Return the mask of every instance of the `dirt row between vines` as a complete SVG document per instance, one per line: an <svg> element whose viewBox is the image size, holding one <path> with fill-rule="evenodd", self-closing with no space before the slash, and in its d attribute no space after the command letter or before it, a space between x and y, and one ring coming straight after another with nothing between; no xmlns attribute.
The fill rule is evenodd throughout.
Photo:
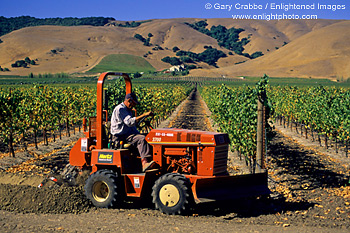
<svg viewBox="0 0 350 233"><path fill-rule="evenodd" d="M49 175L53 168L62 169L68 161L69 152L73 144L81 135L77 134L73 137L60 140L47 146L42 146L28 154L19 154L15 161L7 157L0 159L0 166L3 170L0 175L0 226L3 232L49 232L53 231L78 232L114 231L131 232L273 232L279 231L286 232L348 232L350 228L350 189L344 185L348 182L349 170L346 163L317 150L311 146L303 146L291 136L282 130L276 130L268 151L267 161L269 169L269 186L272 192L272 198L268 200L245 199L239 201L206 203L197 205L189 216L167 216L154 209L149 203L127 203L119 209L95 209L83 194L82 185L72 187L65 185L56 188L53 182L49 182L42 188L37 187L44 178ZM187 100L182 103L171 117L160 127L173 127L203 130L212 130L216 128L210 122L208 109L197 93L193 93ZM236 156L230 155L229 168L237 171L244 170L243 166L244 162ZM83 185L85 177L80 178Z"/></svg>

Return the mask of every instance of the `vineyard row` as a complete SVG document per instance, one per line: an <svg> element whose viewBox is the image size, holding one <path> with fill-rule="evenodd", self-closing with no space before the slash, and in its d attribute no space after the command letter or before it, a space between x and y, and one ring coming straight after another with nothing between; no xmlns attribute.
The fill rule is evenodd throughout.
<svg viewBox="0 0 350 233"><path fill-rule="evenodd" d="M308 131L314 140L324 138L325 146L328 147L332 140L335 145L337 150L343 149L348 156L350 133L350 89L331 87L308 87L300 88L293 86L261 86L251 87L245 86L232 88L225 85L221 86L207 86L202 89L202 95L213 115L214 120L218 123L220 131L228 133L230 137L232 148L245 156L248 164L253 165L256 153L257 102L259 89L265 89L267 96L265 104L267 108L266 117L284 122L288 122L288 126L302 127L300 131L307 135ZM267 123L267 138L269 141L269 126ZM263 79L259 83L268 81Z"/></svg>
<svg viewBox="0 0 350 233"><path fill-rule="evenodd" d="M257 106L258 96L265 95L268 79L267 75L254 87L245 86L232 88L225 85L217 86L206 86L202 88L201 94L212 114L214 120L218 125L221 132L228 133L230 140L232 149L238 152L241 157L242 154L247 163L252 170L255 169L256 162L257 140L257 112L258 108ZM268 136L271 129L267 123L269 116L271 107L266 97L263 101L266 107L265 118L266 131Z"/></svg>
<svg viewBox="0 0 350 233"><path fill-rule="evenodd" d="M341 141L339 141L338 137L334 137L328 138L325 134L321 134L304 124L296 121L293 121L289 119L279 115L274 117L275 121L275 123L280 125L289 130L292 131L294 130L297 134L299 134L306 139L311 139L313 142L318 141L319 145L323 147L322 142L324 142L324 147L327 149L331 147L335 148L336 153L338 153L343 150L345 154L346 157L348 157L349 147L349 140Z"/></svg>
<svg viewBox="0 0 350 233"><path fill-rule="evenodd" d="M294 127L298 133L298 127L308 138L308 131L314 139L314 133L320 143L321 143L321 137L324 138L324 143L327 148L333 140L337 147L342 144L347 155L348 151L348 147L350 136L350 90L345 88L327 87L317 86L319 87L304 87L304 88L284 86L285 87L270 87L268 91L271 100L274 106L274 119L282 121L284 125L287 123L290 128Z"/></svg>
<svg viewBox="0 0 350 233"><path fill-rule="evenodd" d="M47 136L48 132L61 132L62 129L66 129L69 134L69 126L81 126L83 118L96 115L96 88L86 87L55 87L36 85L36 86L25 88L0 88L0 138L2 142L6 144L11 155L14 156L14 144L24 143L32 134L36 147L37 145L37 137L42 134L47 144ZM163 85L158 87L136 87L132 90L137 94L142 105L137 106L137 112L141 113L145 111L153 111L155 114L154 122L157 122L170 114L176 107L180 103L187 97L191 89L191 86ZM110 114L115 106L124 100L125 94L125 88L124 83L119 80L116 83L107 85L105 95L109 97L108 107Z"/></svg>

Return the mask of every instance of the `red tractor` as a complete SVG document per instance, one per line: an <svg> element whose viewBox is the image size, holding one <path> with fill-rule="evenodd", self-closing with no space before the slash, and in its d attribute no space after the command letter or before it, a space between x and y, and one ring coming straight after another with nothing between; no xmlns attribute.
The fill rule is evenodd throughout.
<svg viewBox="0 0 350 233"><path fill-rule="evenodd" d="M142 172L141 159L134 153L132 148L126 148L110 149L108 143L109 136L106 130L108 111L102 107L104 102L103 87L106 76L123 76L126 84L126 94L132 91L131 80L127 74L109 72L100 75L97 85L97 116L89 118L89 126L84 138L80 138L70 152L69 159L70 164L82 170L88 168L91 172L85 184L85 194L96 207L114 207L127 199L151 198L156 208L167 214L179 214L187 210L192 203L213 200L238 198L252 196L259 196L269 194L266 171L254 174L230 176L227 171L227 164L229 145L229 138L227 134L194 130L178 129L153 129L146 135L146 139L153 148L153 160L158 164L158 168Z"/></svg>

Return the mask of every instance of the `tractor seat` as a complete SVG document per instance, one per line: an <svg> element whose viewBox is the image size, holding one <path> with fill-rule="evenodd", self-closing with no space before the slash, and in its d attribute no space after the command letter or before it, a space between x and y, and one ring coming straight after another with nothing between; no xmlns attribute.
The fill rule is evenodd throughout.
<svg viewBox="0 0 350 233"><path fill-rule="evenodd" d="M131 154L132 155L137 157L135 158L141 158L139 155L139 154L136 147L134 147L130 144L123 144L123 149L127 149L130 150ZM121 143L123 143L122 140Z"/></svg>

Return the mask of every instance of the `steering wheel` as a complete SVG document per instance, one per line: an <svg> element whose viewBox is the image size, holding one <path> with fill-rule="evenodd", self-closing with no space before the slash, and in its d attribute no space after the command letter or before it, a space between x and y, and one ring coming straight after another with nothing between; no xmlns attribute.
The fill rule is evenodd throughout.
<svg viewBox="0 0 350 233"><path fill-rule="evenodd" d="M144 128L144 129L148 132L153 129L153 128L151 124L152 119L153 121L154 115L153 115L148 119L146 121L147 116L144 117L140 119L140 120L137 124L137 126L140 130Z"/></svg>

